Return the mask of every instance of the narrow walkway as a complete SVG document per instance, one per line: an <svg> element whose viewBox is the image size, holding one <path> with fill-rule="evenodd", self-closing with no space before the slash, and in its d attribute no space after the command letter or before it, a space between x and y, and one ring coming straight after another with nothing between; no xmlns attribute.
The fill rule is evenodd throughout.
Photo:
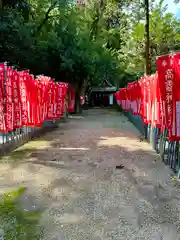
<svg viewBox="0 0 180 240"><path fill-rule="evenodd" d="M171 172L151 149L149 144L139 141L139 133L129 121L121 114L112 110L94 110L84 111L83 116L72 116L68 123L61 124L59 128L39 139L26 144L8 157L3 159L0 166L0 188L2 192L23 183L27 188L26 198L22 202L26 208L45 208L41 223L45 228L45 235L43 240L119 240L180 240L180 191L178 186L174 187L171 178ZM116 169L116 165L124 164L124 169Z"/></svg>

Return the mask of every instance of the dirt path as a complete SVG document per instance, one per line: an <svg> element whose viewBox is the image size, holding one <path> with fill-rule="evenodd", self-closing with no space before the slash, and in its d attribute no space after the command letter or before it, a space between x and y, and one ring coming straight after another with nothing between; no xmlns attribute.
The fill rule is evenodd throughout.
<svg viewBox="0 0 180 240"><path fill-rule="evenodd" d="M44 207L44 212L41 223L45 228L45 235L42 240L111 240L146 240L180 240L180 206L179 201L180 191L178 187L174 187L170 176L171 172L159 159L147 143L139 141L139 133L129 121L121 114L111 110L87 110L82 117L73 116L68 123L63 124L55 131L47 134L42 138L27 144L0 162L0 188L1 192L21 184L27 186L27 192L21 204L28 209ZM124 164L124 169L116 169L116 165Z"/></svg>

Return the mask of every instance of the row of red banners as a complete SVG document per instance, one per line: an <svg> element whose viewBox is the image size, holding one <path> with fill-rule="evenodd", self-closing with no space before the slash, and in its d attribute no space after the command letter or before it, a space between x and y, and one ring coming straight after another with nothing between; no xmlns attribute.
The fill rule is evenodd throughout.
<svg viewBox="0 0 180 240"><path fill-rule="evenodd" d="M143 120L145 124L150 124L154 127L160 128L161 132L163 132L165 128L168 129L169 138L171 141L180 140L180 53L176 53L159 57L157 61L157 70L156 74L150 76L146 76L142 77L139 81L133 82L128 84L127 88L122 88L117 92L115 94L117 102L125 111L131 111L135 115L140 115Z"/></svg>
<svg viewBox="0 0 180 240"><path fill-rule="evenodd" d="M55 83L50 77L43 76L41 75L34 79L34 76L27 71L22 71L18 72L11 67L7 66L4 64L0 64L0 132L4 133L8 132L12 132L16 128L20 128L23 126L40 127L45 120L54 120L63 116L65 109L65 100L68 92L68 111L73 113L75 102L75 90L71 88L68 88L68 84L60 82Z"/></svg>

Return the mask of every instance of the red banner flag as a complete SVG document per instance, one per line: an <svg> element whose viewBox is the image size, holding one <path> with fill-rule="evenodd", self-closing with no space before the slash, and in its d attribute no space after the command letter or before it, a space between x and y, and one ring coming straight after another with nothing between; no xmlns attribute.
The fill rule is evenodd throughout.
<svg viewBox="0 0 180 240"><path fill-rule="evenodd" d="M38 76L38 80L40 85L39 85L42 89L42 105L43 119L46 120L48 119L48 115L49 99L49 86L50 78L45 76Z"/></svg>
<svg viewBox="0 0 180 240"><path fill-rule="evenodd" d="M27 126L28 120L28 107L27 90L26 81L27 75L26 77L27 73L23 71L21 72L19 72L19 86L20 96L21 108L22 124L23 126Z"/></svg>
<svg viewBox="0 0 180 240"><path fill-rule="evenodd" d="M63 100L62 102L63 96L62 98L63 92L63 88L61 83L58 83L57 86L57 99L58 97L57 105L56 114L58 118L62 117L63 113L63 106L62 108L63 102L62 104Z"/></svg>
<svg viewBox="0 0 180 240"><path fill-rule="evenodd" d="M52 120L54 116L54 104L53 106L54 100L54 92L53 87L54 89L54 85L53 81L50 81L48 85L48 111L47 118L48 120Z"/></svg>
<svg viewBox="0 0 180 240"><path fill-rule="evenodd" d="M12 87L13 102L14 116L14 120L13 125L14 123L14 128L20 128L22 127L21 110L20 96L19 85L19 73L18 75L17 71L13 70Z"/></svg>
<svg viewBox="0 0 180 240"><path fill-rule="evenodd" d="M5 68L5 64L0 64L0 132L5 133L6 133L5 115L5 111L4 106L5 108L4 95L4 78Z"/></svg>
<svg viewBox="0 0 180 240"><path fill-rule="evenodd" d="M6 102L5 111L5 118L7 131L12 132L14 128L14 118L13 97L12 85L13 79L13 69L10 67L6 67L5 72L6 70L5 83L5 90L4 94Z"/></svg>
<svg viewBox="0 0 180 240"><path fill-rule="evenodd" d="M171 61L173 61L174 78L173 87L172 85L173 89L172 100L173 104L172 111L173 112L172 117L172 140L180 140L180 90L179 92L180 86L180 53L176 54L172 57ZM169 100L170 96L168 94L168 99L166 100ZM170 83L168 86L170 87Z"/></svg>
<svg viewBox="0 0 180 240"><path fill-rule="evenodd" d="M68 84L64 83L58 83L58 96L57 111L57 115L58 117L62 117L65 111L65 100L67 92Z"/></svg>
<svg viewBox="0 0 180 240"><path fill-rule="evenodd" d="M172 99L173 95L173 83L174 79L173 62L171 57L169 56L161 56L163 57L159 57L157 61L158 69L159 87L162 103L163 112L165 113L165 126L168 130L169 137L172 138L172 135L175 135L174 130L172 133L172 125L173 113L172 109L173 105Z"/></svg>

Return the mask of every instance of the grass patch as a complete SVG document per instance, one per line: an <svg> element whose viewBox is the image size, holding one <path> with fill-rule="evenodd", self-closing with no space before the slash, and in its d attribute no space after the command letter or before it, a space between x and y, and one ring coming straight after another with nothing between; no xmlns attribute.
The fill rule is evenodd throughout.
<svg viewBox="0 0 180 240"><path fill-rule="evenodd" d="M20 150L29 150L33 149L32 150L36 148L37 149L39 149L47 147L50 145L49 141L48 141L41 139L37 139L30 141L17 149Z"/></svg>
<svg viewBox="0 0 180 240"><path fill-rule="evenodd" d="M3 238L1 239L8 240L37 240L41 239L41 238L43 231L41 227L39 226L39 222L42 212L38 211L31 212L27 212L19 206L18 201L20 197L25 191L25 187L21 187L15 191L7 192L9 193L4 194L0 200L0 233L3 232Z"/></svg>
<svg viewBox="0 0 180 240"><path fill-rule="evenodd" d="M1 163L5 162L10 164L13 166L17 166L17 165L25 160L30 157L32 153L36 152L41 149L44 149L50 146L50 142L42 139L37 139L30 141L22 146L9 153L10 154L0 157L0 159Z"/></svg>

